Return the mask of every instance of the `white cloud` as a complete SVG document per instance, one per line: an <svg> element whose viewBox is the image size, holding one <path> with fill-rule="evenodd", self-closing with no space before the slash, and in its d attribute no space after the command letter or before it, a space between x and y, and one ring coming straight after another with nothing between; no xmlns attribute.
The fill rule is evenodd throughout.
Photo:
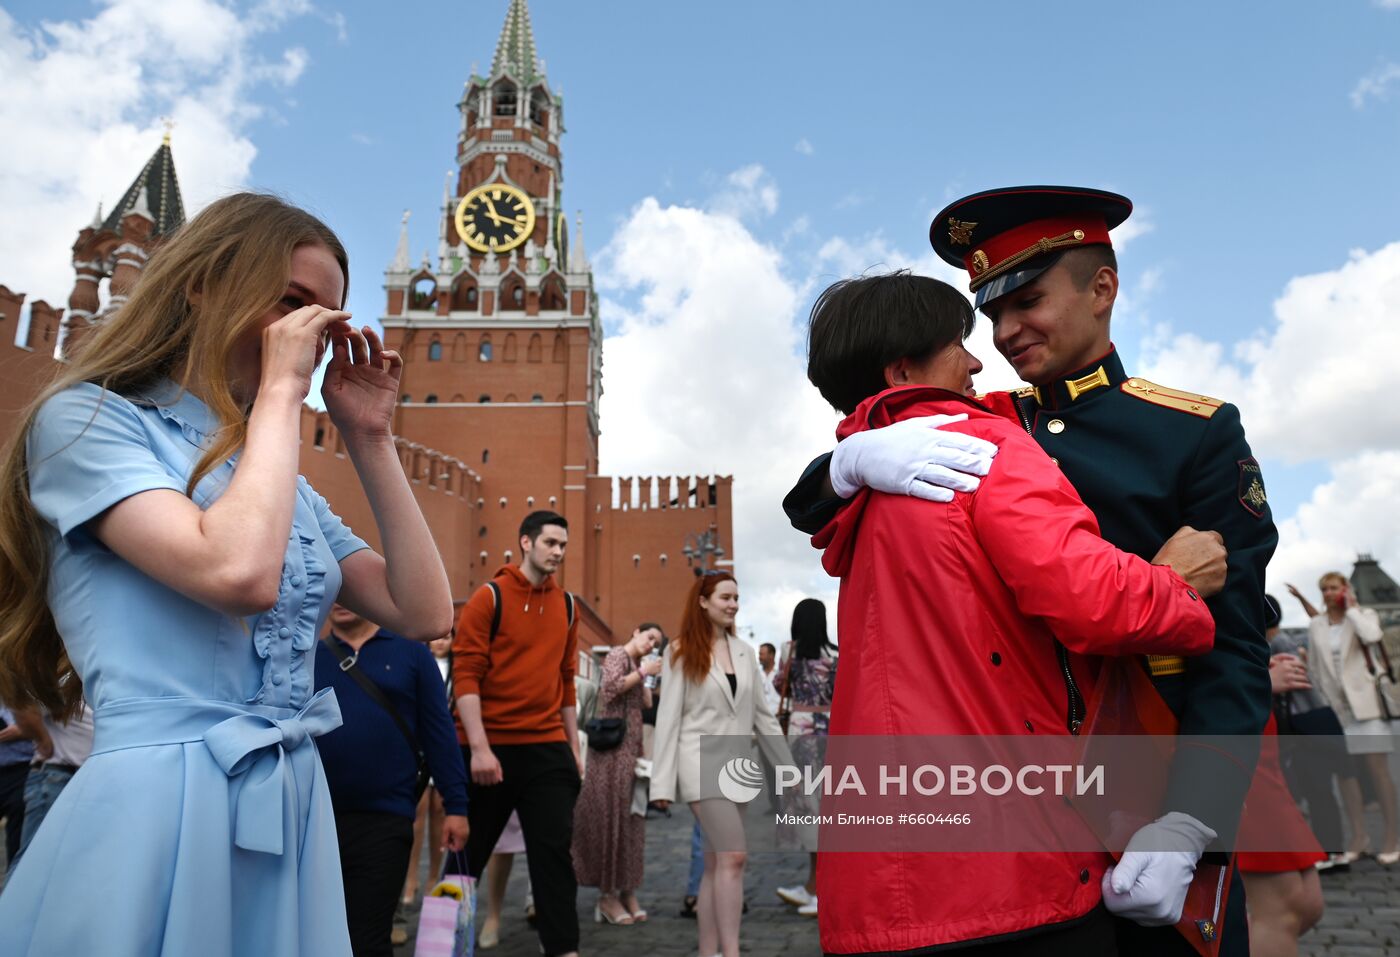
<svg viewBox="0 0 1400 957"><path fill-rule="evenodd" d="M779 194L775 179L759 164L750 164L728 174L721 189L711 199L707 207L712 211L741 220L749 221L772 215L777 211Z"/></svg>
<svg viewBox="0 0 1400 957"><path fill-rule="evenodd" d="M187 211L194 211L215 197L246 182L256 150L244 131L267 108L256 99L265 86L286 88L296 83L309 63L305 50L293 46L266 56L258 51L288 18L312 11L309 2L263 2L243 12L212 0L105 0L89 19L48 22L30 30L0 8L0 127L9 142L24 145L7 153L0 175L0 201L10 222L25 226L0 232L0 282L56 305L65 305L73 280L69 250L78 231L91 220L98 201L115 202L161 141L163 116L173 118L176 165Z"/></svg>
<svg viewBox="0 0 1400 957"><path fill-rule="evenodd" d="M786 274L781 253L757 240L737 219L723 213L661 204L649 197L639 204L597 257L599 285L608 297L605 313L618 320L618 331L607 339L601 468L610 475L711 473L735 475L734 547L745 603L741 624L754 625L759 641L785 637L794 600L810 593L834 601L835 583L825 575L805 537L791 529L778 504L811 456L831 446L837 417L806 381L800 315L804 284ZM626 296L630 310L614 300Z"/></svg>
<svg viewBox="0 0 1400 957"><path fill-rule="evenodd" d="M833 239L821 246L814 264L798 266L732 216L720 211L663 205L649 197L639 204L596 258L598 282L605 298L601 308L615 332L606 339L601 470L614 475L713 473L735 475L734 552L745 598L741 624L754 626L757 640L785 639L794 602L808 594L826 600L833 612L837 583L825 575L806 537L791 529L780 507L780 501L812 456L831 447L838 417L805 378L805 309L819 290L837 279L868 272L907 268L965 287L966 276L927 252L915 257L891 246L879 233L856 241ZM978 377L979 387L987 389L1020 385L1010 367L991 349L989 324L979 322L970 347L992 370ZM743 181L757 184L763 178L745 174Z"/></svg>
<svg viewBox="0 0 1400 957"><path fill-rule="evenodd" d="M809 156L814 154L815 150L813 145L807 138L803 137L798 140L794 146L794 150L801 155Z"/></svg>
<svg viewBox="0 0 1400 957"><path fill-rule="evenodd" d="M1138 208L1131 217L1111 231L1112 246L1119 255L1136 239L1155 230L1155 224L1146 209Z"/></svg>
<svg viewBox="0 0 1400 957"><path fill-rule="evenodd" d="M1400 0L1374 0L1375 4L1383 9L1400 10Z"/></svg>
<svg viewBox="0 0 1400 957"><path fill-rule="evenodd" d="M1281 543L1269 570L1270 590L1284 601L1290 624L1302 623L1296 604L1285 600L1284 582L1294 582L1311 597L1318 574L1331 567L1348 573L1359 550L1370 552L1393 573L1400 567L1400 510L1395 507L1400 478L1400 411L1393 397L1393 357L1400 353L1400 327L1393 319L1400 311L1400 241L1370 253L1356 250L1339 269L1292 279L1274 305L1274 325L1234 347L1160 327L1144 347L1143 375L1171 385L1229 398L1239 406L1255 455L1292 462L1329 462L1331 475L1292 516L1276 515Z"/></svg>
<svg viewBox="0 0 1400 957"><path fill-rule="evenodd" d="M1366 105L1368 99L1388 100L1392 87L1400 80L1400 64L1389 62L1378 67L1369 74L1361 78L1349 95L1353 108L1360 109ZM1394 7L1400 10L1400 0L1395 0Z"/></svg>
<svg viewBox="0 0 1400 957"><path fill-rule="evenodd" d="M1400 405L1393 397L1394 359L1400 348L1400 245L1399 241L1371 253L1356 251L1340 269L1292 279L1274 305L1274 325L1232 348L1188 334L1176 334L1168 327L1159 327L1144 345L1143 375L1172 385L1227 397L1239 405L1256 453L1292 462L1338 459L1364 449L1386 450L1400 447Z"/></svg>

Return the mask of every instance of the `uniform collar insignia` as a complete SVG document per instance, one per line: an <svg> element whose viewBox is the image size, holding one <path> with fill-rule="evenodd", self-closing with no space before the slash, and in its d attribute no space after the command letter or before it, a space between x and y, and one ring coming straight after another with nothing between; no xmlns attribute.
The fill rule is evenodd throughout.
<svg viewBox="0 0 1400 957"><path fill-rule="evenodd" d="M1126 375L1115 349L1086 367L1075 370L1068 375L1048 384L1035 387L1034 392L1037 403L1043 408L1060 409L1103 393L1106 387L1115 386L1126 380Z"/></svg>

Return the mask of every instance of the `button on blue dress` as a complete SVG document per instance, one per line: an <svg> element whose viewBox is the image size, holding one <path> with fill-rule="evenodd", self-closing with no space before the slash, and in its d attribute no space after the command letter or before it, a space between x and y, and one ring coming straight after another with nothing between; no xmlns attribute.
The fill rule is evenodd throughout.
<svg viewBox="0 0 1400 957"><path fill-rule="evenodd" d="M0 953L8 957L65 955L243 957L343 957L350 953L332 807L313 738L341 724L334 692L313 693L317 635L341 584L338 562L367 545L346 527L305 480L299 477L277 604L260 615L235 619L195 602L147 576L103 546L90 532L87 522L128 496L156 488L182 492L218 421L202 402L168 382L133 401L86 383L70 388L45 402L27 439L31 502L50 530L49 605L95 716L93 754L62 793L0 896ZM237 459L215 468L195 489L195 502L205 508L227 487Z"/></svg>

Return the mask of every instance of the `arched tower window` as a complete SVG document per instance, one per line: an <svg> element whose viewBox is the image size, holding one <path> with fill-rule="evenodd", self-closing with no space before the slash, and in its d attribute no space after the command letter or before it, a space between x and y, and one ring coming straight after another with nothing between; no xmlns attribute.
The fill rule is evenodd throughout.
<svg viewBox="0 0 1400 957"><path fill-rule="evenodd" d="M551 275L542 283L540 307L543 310L564 310L567 304L562 281L557 276Z"/></svg>
<svg viewBox="0 0 1400 957"><path fill-rule="evenodd" d="M436 404L438 401L438 395L429 393L425 398L425 403L430 404Z"/></svg>
<svg viewBox="0 0 1400 957"><path fill-rule="evenodd" d="M428 350L428 360L436 362L442 359L443 348L442 343L439 337L435 335L430 342Z"/></svg>
<svg viewBox="0 0 1400 957"><path fill-rule="evenodd" d="M494 88L493 95L494 106L493 111L495 116L502 117L508 117L515 116L517 112L517 91L514 85L507 81L503 81Z"/></svg>
<svg viewBox="0 0 1400 957"><path fill-rule="evenodd" d="M527 349L527 362L542 362L542 340L540 335L537 333L531 335Z"/></svg>
<svg viewBox="0 0 1400 957"><path fill-rule="evenodd" d="M488 362L492 361L493 355L493 349L490 334L484 334L480 340L478 354L478 360L481 362Z"/></svg>
<svg viewBox="0 0 1400 957"><path fill-rule="evenodd" d="M411 309L428 309L433 308L436 297L436 283L431 277L424 275L414 281L411 292Z"/></svg>
<svg viewBox="0 0 1400 957"><path fill-rule="evenodd" d="M452 356L452 361L457 362L466 361L468 358L468 351L467 338L464 333L457 333L454 338Z"/></svg>
<svg viewBox="0 0 1400 957"><path fill-rule="evenodd" d="M503 284L501 294L501 309L506 310L520 310L524 308L524 284L518 275L511 275Z"/></svg>
<svg viewBox="0 0 1400 957"><path fill-rule="evenodd" d="M561 363L565 361L566 353L566 347L563 335L557 333L554 338L552 360L556 363Z"/></svg>
<svg viewBox="0 0 1400 957"><path fill-rule="evenodd" d="M515 362L517 357L517 350L516 337L514 333L508 333L505 340L503 358L504 362Z"/></svg>
<svg viewBox="0 0 1400 957"><path fill-rule="evenodd" d="M465 277L458 280L453 288L452 299L452 310L475 311L478 307L478 296L476 284L471 278Z"/></svg>
<svg viewBox="0 0 1400 957"><path fill-rule="evenodd" d="M543 89L537 89L532 92L530 103L530 119L534 124L543 128L548 126L549 99Z"/></svg>

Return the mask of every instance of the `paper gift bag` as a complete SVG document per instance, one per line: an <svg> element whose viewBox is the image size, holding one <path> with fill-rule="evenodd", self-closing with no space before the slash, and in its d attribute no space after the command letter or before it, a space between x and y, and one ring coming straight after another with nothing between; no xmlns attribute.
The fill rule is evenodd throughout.
<svg viewBox="0 0 1400 957"><path fill-rule="evenodd" d="M423 898L418 931L415 944L415 957L472 957L475 945L474 932L475 882L469 875L444 873L441 879ZM457 869L465 870L464 862L460 862ZM449 858L461 857L453 853ZM449 864L445 860L444 871Z"/></svg>

